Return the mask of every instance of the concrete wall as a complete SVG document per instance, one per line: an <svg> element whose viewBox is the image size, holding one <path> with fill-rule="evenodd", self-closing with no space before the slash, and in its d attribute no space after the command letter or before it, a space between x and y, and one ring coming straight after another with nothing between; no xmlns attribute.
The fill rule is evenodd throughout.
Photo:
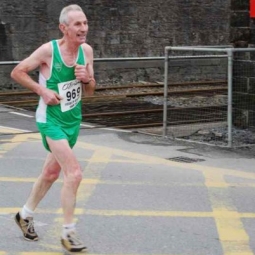
<svg viewBox="0 0 255 255"><path fill-rule="evenodd" d="M164 46L199 45L215 45L230 44L230 0L213 1L209 0L194 0L190 1L182 0L114 0L77 0L75 2L83 8L89 20L89 30L88 43L92 45L96 58L121 57L141 57L164 56ZM0 60L21 60L29 54L40 45L52 39L59 38L58 21L59 14L62 8L73 1L53 0L26 0L22 1L16 0L2 0L0 7ZM128 73L120 74L119 70L114 71L107 77L107 72L98 68L97 76L99 80L113 82L117 81L149 79L152 73L157 75L154 80L162 79L162 66L159 62L150 70L140 69L132 70ZM1 80L1 86L7 86L9 82L4 75ZM8 72L10 67L0 68ZM117 78L113 76L118 73Z"/></svg>

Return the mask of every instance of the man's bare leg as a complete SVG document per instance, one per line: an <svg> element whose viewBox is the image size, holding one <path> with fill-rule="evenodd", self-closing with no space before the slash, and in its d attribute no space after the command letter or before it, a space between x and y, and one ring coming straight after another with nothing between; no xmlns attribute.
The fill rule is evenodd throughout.
<svg viewBox="0 0 255 255"><path fill-rule="evenodd" d="M79 164L71 148L66 140L60 140L56 141L49 138L46 139L50 147L53 154L60 165L63 172L64 177L64 181L61 193L61 205L62 203L64 221L61 242L64 248L69 251L77 252L81 252L86 250L86 246L81 242L76 233L75 223L73 222L77 191L80 183L82 179L82 172Z"/></svg>
<svg viewBox="0 0 255 255"><path fill-rule="evenodd" d="M23 207L22 210L15 215L15 220L17 224L20 228L23 233L24 238L29 241L38 241L38 236L34 229L33 216L34 211L37 206L52 185L53 182L58 178L60 171L60 166L51 152L46 158L43 168L42 172L34 184L31 192L26 203Z"/></svg>
<svg viewBox="0 0 255 255"><path fill-rule="evenodd" d="M25 206L32 211L34 211L39 203L43 198L54 182L58 179L59 175L61 169L60 166L56 160L52 153L49 153L46 158L43 168L42 172L34 184L32 190L26 203Z"/></svg>
<svg viewBox="0 0 255 255"><path fill-rule="evenodd" d="M79 185L82 179L82 172L79 164L71 148L66 140L53 140L47 137L47 141L52 152L62 169L64 177L64 181L63 186L61 192L61 204L63 209L64 225L72 224L73 222L74 213L76 200L76 196Z"/></svg>

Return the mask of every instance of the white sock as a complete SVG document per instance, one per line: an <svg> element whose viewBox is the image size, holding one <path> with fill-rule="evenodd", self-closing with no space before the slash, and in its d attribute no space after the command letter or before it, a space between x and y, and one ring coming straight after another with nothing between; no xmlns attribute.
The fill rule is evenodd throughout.
<svg viewBox="0 0 255 255"><path fill-rule="evenodd" d="M34 211L30 210L25 204L20 212L21 218L26 219L28 217L33 217L34 213Z"/></svg>
<svg viewBox="0 0 255 255"><path fill-rule="evenodd" d="M75 232L76 228L75 226L77 225L74 223L70 223L72 224L67 224L63 225L63 227L62 236L65 240L66 238L68 234L68 233L73 232Z"/></svg>

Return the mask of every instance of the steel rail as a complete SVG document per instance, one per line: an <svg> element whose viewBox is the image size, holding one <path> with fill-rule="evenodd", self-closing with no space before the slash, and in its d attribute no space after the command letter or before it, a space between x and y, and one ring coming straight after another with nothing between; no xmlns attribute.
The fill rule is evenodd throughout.
<svg viewBox="0 0 255 255"><path fill-rule="evenodd" d="M82 114L82 117L89 118L93 117L108 116L116 116L129 114L133 114L150 113L163 112L163 109L161 108L157 108L153 109L147 109L127 111L123 111L111 112L98 113ZM189 107L188 110L189 112L193 110L222 110L227 109L227 105L216 105L218 106L213 106L195 107ZM169 107L168 110L170 110L172 113L175 112L186 110L188 109L184 107Z"/></svg>
<svg viewBox="0 0 255 255"><path fill-rule="evenodd" d="M136 84L130 85L116 86L112 86L98 87L97 86L96 91L109 90L117 89L118 90L132 88L140 88L149 87L147 88L156 87L162 87L164 86L163 82L162 84L158 83L150 83L148 84ZM178 86L203 86L221 84L227 84L227 81L225 80L219 80L217 81L207 81L187 82L175 83L171 83L167 84L171 87ZM37 96L38 95L34 92L29 90L19 90L21 91L2 92L0 93L0 97L5 96L25 95L33 95Z"/></svg>
<svg viewBox="0 0 255 255"><path fill-rule="evenodd" d="M220 121L224 121L227 119L223 117L219 118L220 117L212 119L213 118L203 119L196 120L180 121L168 122L168 124L173 125L183 125L187 124L202 123L215 122ZM161 126L161 127L163 126L163 122L158 122L154 123L149 123L137 124L125 125L107 126L105 127L118 128L123 129L140 128L152 127ZM98 125L100 125L99 123Z"/></svg>
<svg viewBox="0 0 255 255"><path fill-rule="evenodd" d="M164 92L147 92L145 93L131 93L115 95L102 95L86 97L82 97L82 101L86 101L96 99L115 98L120 98L120 97L124 98L133 97L154 96L163 96ZM169 96L171 96L185 94L207 93L225 92L227 91L227 87L226 86L222 86L218 88L194 89L190 90L169 90ZM0 101L0 104L9 104L13 105L22 104L22 105L27 103L28 104L38 103L38 100L20 100L18 101Z"/></svg>

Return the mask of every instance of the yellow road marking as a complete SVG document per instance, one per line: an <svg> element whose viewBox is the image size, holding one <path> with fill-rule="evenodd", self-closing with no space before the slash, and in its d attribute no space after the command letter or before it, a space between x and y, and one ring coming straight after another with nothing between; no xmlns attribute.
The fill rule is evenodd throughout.
<svg viewBox="0 0 255 255"><path fill-rule="evenodd" d="M13 149L23 142L28 141L26 140L32 137L38 137L38 135L32 134L23 134L21 135L17 135L10 139L8 142L1 144L0 149L0 157L2 158L4 154ZM20 132L20 130L4 128L4 130L5 130L11 133L15 133L13 134ZM3 132L3 128L1 129L0 127L0 131L2 130Z"/></svg>
<svg viewBox="0 0 255 255"><path fill-rule="evenodd" d="M84 214L92 215L105 216L123 216L142 217L140 216L149 217L181 217L202 218L214 217L231 218L253 218L255 217L255 213L248 213L228 212L222 213L222 211L205 212L193 211L195 212L185 211L152 211L124 210L86 210L85 209Z"/></svg>
<svg viewBox="0 0 255 255"><path fill-rule="evenodd" d="M25 182L30 183L28 182L33 182L37 179L35 178L25 178L21 177L23 178L15 177L0 177L0 182L20 182L24 183Z"/></svg>
<svg viewBox="0 0 255 255"><path fill-rule="evenodd" d="M205 165L191 164L181 163L167 160L159 157L142 154L136 153L131 152L113 148L91 144L86 143L78 141L76 146L87 150L100 151L98 150L105 151L109 151L113 155L124 157L126 157L122 159L112 159L106 158L102 155L93 159L87 161L93 160L93 163L109 163L110 161L123 162L128 162L146 164L160 164L173 167L186 169L198 171L205 173L208 171L214 171L215 175L219 173L226 175L234 176L239 177L251 179L255 180L255 174L251 172L238 171L236 170L223 168L211 167ZM35 134L30 133L26 134L16 135L14 138L10 139L10 148L18 145L13 145L13 143L20 143L32 138L35 139L40 140L40 134Z"/></svg>
<svg viewBox="0 0 255 255"><path fill-rule="evenodd" d="M17 254L24 255L63 255L63 252L21 252L23 253L19 253ZM93 255L149 255L147 254L141 254L143 253L137 254L121 254L123 253L113 254L115 253L108 254L102 253L100 254L96 253L98 254L93 253L85 252L87 253L82 253L80 254ZM150 252L150 255L181 255L179 254L166 254L168 253L160 254L151 254ZM72 254L76 254L78 253L74 253ZM245 255L247 254L243 254L241 255ZM240 255L242 254L237 254Z"/></svg>
<svg viewBox="0 0 255 255"><path fill-rule="evenodd" d="M104 158L102 154L97 158L85 160L88 161L93 160L93 163L109 163L110 161L123 162L129 162L141 164L148 164L153 165L151 164L170 166L177 168L181 168L186 169L198 171L204 173L208 171L214 171L215 175L219 173L226 175L240 177L255 180L255 174L251 172L247 172L230 169L223 168L211 167L205 165L191 164L182 163L171 161L161 158L154 156L146 155L112 148L104 146L100 146L92 144L88 144L83 142L78 141L76 146L87 150L100 151L98 150L105 151L109 151L113 155L125 157L123 160L119 159L114 159ZM27 134L17 135L12 139L10 141L11 144L9 150L13 146L18 146L16 145L11 145L14 143L20 143L25 141L30 138L41 139L39 134L31 134Z"/></svg>
<svg viewBox="0 0 255 255"><path fill-rule="evenodd" d="M106 216L116 216L139 217L183 217L188 218L186 217L195 218L221 218L225 220L229 218L233 219L248 218L255 218L255 213L239 213L235 211L219 210L215 210L211 212L193 211L175 211L143 210L96 210L80 208L75 208L75 215L83 215ZM46 209L38 208L35 212L42 214L49 214L62 215L62 208L53 209L47 208ZM9 214L13 214L17 212L20 208L11 207L13 208L0 207L0 215Z"/></svg>
<svg viewBox="0 0 255 255"><path fill-rule="evenodd" d="M166 160L168 159L161 158L154 156L136 153L108 147L95 145L82 142L78 142L76 146L87 150L91 150L106 149L111 151L113 155L125 157L131 159L138 163L138 164L142 162L143 164L152 165L159 165L170 166L178 169L179 168L198 171L198 172L205 173L209 171L213 171L216 176L218 173L231 176L246 178L250 179L255 180L255 174L252 172L248 172L235 170L231 169L223 168L212 167L200 164L192 164L182 163ZM102 158L103 159L98 158L98 161L103 162L106 160Z"/></svg>
<svg viewBox="0 0 255 255"><path fill-rule="evenodd" d="M18 177L20 178L14 177L0 177L0 182L20 182L25 183L25 182L29 183L32 182L32 183L36 181L38 179L36 178L25 178L21 177L23 178ZM108 182L106 181L107 182L96 180L98 179L84 179L83 178L82 183L87 184L96 184L101 183L105 184ZM61 179L60 179L55 182L61 183L64 181Z"/></svg>
<svg viewBox="0 0 255 255"><path fill-rule="evenodd" d="M99 180L101 175L101 171L103 171L104 170L112 155L110 151L105 149L99 149L94 152L87 165L84 170L83 176L84 175L89 177L93 177L93 179L91 179L83 180L79 188L76 199L76 204L81 204L85 206L86 202L92 194L94 192L96 185L100 182ZM56 236L58 235L57 231L58 231L58 233L60 228L51 227L53 228L47 230L47 236ZM63 224L63 218L55 218L54 221L59 223L59 227ZM84 214L84 209L80 210L78 207L76 210L75 208L75 215L80 214ZM49 247L47 242L46 242L41 244L45 247ZM98 158L102 158L105 160L102 162L98 162ZM62 209L60 209L56 212L62 214ZM77 222L77 218L73 221ZM43 238L47 241L47 237Z"/></svg>
<svg viewBox="0 0 255 255"><path fill-rule="evenodd" d="M62 253L60 252L22 252L18 254L23 255L63 255L63 251ZM86 255L88 255L87 252Z"/></svg>
<svg viewBox="0 0 255 255"><path fill-rule="evenodd" d="M172 186L176 187L180 186L185 187L207 187L224 188L233 187L238 188L242 187L251 188L255 188L255 183L250 183L246 182L242 183L236 183L216 182L209 181L205 183L197 182L188 183L176 182L163 183L143 182L139 182L133 181L135 182L123 181L114 181L108 180L90 179L84 178L81 183L85 185L96 185L100 184L109 185L124 185L151 186L168 186L172 187ZM0 177L0 182L10 182L33 183L35 182L37 178L14 177L13 177ZM62 183L63 181L64 180L60 179L55 182L58 183Z"/></svg>
<svg viewBox="0 0 255 255"><path fill-rule="evenodd" d="M245 230L241 220L241 214L238 213L234 205L233 205L229 189L224 189L224 193L222 189L215 187L208 187L208 191L210 200L219 237L224 253L224 255L234 255L232 254L241 255L245 254L248 255L253 255L252 251L249 244L249 237ZM223 175L219 173L216 175L213 171L204 172L205 180L206 185L208 180L210 183L212 180L217 182L224 183L225 181ZM228 215L232 215L235 217L225 217ZM214 214L217 213L217 215Z"/></svg>
<svg viewBox="0 0 255 255"><path fill-rule="evenodd" d="M177 172L179 168L197 171L205 175L205 184L208 188L210 200L212 205L212 212L192 212L150 211L143 211L103 210L85 210L81 208L77 208L75 212L77 215L82 214L104 216L129 216L134 217L138 216L149 217L189 217L193 218L206 217L211 217L215 219L216 224L219 235L220 241L223 247L224 255L249 255L253 254L249 245L249 237L245 231L240 218L254 218L255 214L251 213L238 213L232 202L228 189L231 186L247 187L247 183L240 184L226 183L223 176L233 176L241 178L246 178L251 180L255 180L255 174L251 172L247 172L230 169L211 167L200 164L188 164L175 162L153 156L140 154L102 146L78 142L76 147L95 151L94 156L87 161L90 166L89 178L94 181L90 183L91 187L86 187L89 192L83 196L83 191L79 197L80 201L91 195L91 193L98 183L103 183L99 179L101 171L104 166L116 159L110 159L111 155L123 157L123 161L132 163L154 165L163 165L175 168ZM21 143L28 135L18 137L23 137L12 140L12 143ZM41 211L56 214L61 214L61 209L56 210L43 210ZM0 208L0 215L3 209L6 213L8 208ZM255 183L249 182L250 187L254 187ZM106 151L108 156L105 156L101 153ZM122 162L121 158L116 160ZM191 182L185 185L192 185Z"/></svg>

